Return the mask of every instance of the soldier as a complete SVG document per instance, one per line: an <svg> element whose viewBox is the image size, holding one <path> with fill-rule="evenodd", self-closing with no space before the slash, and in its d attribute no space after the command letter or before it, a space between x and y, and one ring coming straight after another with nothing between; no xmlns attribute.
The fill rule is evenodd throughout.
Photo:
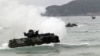
<svg viewBox="0 0 100 56"><path fill-rule="evenodd" d="M38 30L35 32L35 36L38 36L39 32L38 34L39 31Z"/></svg>
<svg viewBox="0 0 100 56"><path fill-rule="evenodd" d="M28 36L26 37L30 38L34 37L34 32L31 28L28 32L29 33L25 33L24 31L24 36Z"/></svg>

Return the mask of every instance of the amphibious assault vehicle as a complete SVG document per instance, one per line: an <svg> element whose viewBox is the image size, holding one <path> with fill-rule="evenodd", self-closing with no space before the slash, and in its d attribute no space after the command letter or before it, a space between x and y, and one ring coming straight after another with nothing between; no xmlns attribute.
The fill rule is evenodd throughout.
<svg viewBox="0 0 100 56"><path fill-rule="evenodd" d="M28 46L32 46L45 44L54 43L59 43L60 41L58 36L53 34L54 33L50 33L38 34L38 31L34 32L33 30L29 30L29 32L28 33L24 33L24 36L26 36L26 38L14 39L9 40L9 42L8 46L11 48L21 47Z"/></svg>
<svg viewBox="0 0 100 56"><path fill-rule="evenodd" d="M77 24L73 23L69 23L65 26L67 27L71 27L78 26Z"/></svg>

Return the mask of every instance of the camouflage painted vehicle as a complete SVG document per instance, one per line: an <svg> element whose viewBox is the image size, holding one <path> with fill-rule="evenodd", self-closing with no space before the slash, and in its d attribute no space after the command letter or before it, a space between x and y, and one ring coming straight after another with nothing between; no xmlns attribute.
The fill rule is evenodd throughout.
<svg viewBox="0 0 100 56"><path fill-rule="evenodd" d="M30 38L27 37L27 38L13 39L9 40L9 42L8 46L11 48L21 47L28 46L32 46L45 44L54 43L59 43L60 41L58 36L53 34L54 33L47 33L43 34L38 34L34 36L33 36ZM28 34L29 34L29 33L28 32Z"/></svg>

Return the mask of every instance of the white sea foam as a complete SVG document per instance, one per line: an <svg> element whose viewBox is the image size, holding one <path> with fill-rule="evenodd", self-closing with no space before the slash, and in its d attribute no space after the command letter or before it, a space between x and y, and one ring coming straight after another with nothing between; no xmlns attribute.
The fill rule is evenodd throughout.
<svg viewBox="0 0 100 56"><path fill-rule="evenodd" d="M86 25L78 24L78 27L82 27Z"/></svg>
<svg viewBox="0 0 100 56"><path fill-rule="evenodd" d="M8 44L9 43L3 43L0 47L0 49L9 49Z"/></svg>
<svg viewBox="0 0 100 56"><path fill-rule="evenodd" d="M54 45L59 47L60 46L65 46L63 47L70 46L86 46L91 44L87 43L81 43L77 44L65 43L59 43Z"/></svg>

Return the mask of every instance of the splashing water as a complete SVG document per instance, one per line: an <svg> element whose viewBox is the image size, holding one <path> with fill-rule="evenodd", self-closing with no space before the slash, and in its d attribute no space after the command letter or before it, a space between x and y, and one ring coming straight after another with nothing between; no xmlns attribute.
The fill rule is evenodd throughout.
<svg viewBox="0 0 100 56"><path fill-rule="evenodd" d="M60 39L64 38L66 36L66 32L65 23L60 19L51 17L49 18L44 21L43 22L41 25L40 30L45 33L47 32L54 33L60 37Z"/></svg>
<svg viewBox="0 0 100 56"><path fill-rule="evenodd" d="M46 32L54 33L60 37L61 40L64 36L65 38L66 32L65 23L60 19L52 17L47 17L41 16L41 11L42 13L45 12L45 8L39 7L38 7L31 5L20 4L18 1L19 0L0 0L1 4L0 2L1 5L0 6L1 9L0 10L1 14L0 12L0 21L3 21L1 22L0 23L3 27L4 26L11 28L9 29L11 30L7 31L2 35L0 36L5 38L3 39L6 41L5 39L9 39L17 37L17 38L20 37L20 38L24 36L23 35L22 33L25 31L28 31L30 29L39 30L39 33L48 33Z"/></svg>

